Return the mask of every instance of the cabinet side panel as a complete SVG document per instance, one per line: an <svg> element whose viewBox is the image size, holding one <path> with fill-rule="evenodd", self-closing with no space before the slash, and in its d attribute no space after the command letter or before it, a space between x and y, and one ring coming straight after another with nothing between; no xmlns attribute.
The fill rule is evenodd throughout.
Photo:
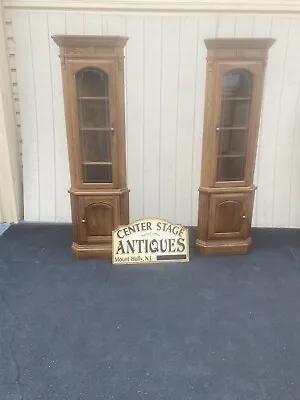
<svg viewBox="0 0 300 400"><path fill-rule="evenodd" d="M80 203L80 198L81 197L70 194L71 209L72 227L72 232L73 242L76 243L82 243L82 234L80 231L79 217L80 211L80 206L79 201Z"/></svg>
<svg viewBox="0 0 300 400"><path fill-rule="evenodd" d="M126 67L127 59L126 55L127 49L127 44L124 50L124 61L117 64L116 75L116 84L117 106L117 126L118 128L116 134L118 138L117 142L118 162L118 187L123 188L127 187L127 175L126 171L127 167L126 146L125 112L126 105L125 104L125 82L124 75L126 75ZM97 14L99 20L102 20L102 29L104 35L115 35L126 36L126 17L123 15L101 14Z"/></svg>
<svg viewBox="0 0 300 400"><path fill-rule="evenodd" d="M129 192L126 192L120 196L120 220L119 224L122 225L127 225L129 222Z"/></svg>
<svg viewBox="0 0 300 400"><path fill-rule="evenodd" d="M117 125L118 129L117 136L118 167L119 168L118 175L118 184L119 188L125 188L127 185L127 178L126 164L127 166L126 157L126 137L125 122L124 85L124 61L118 63L116 74L116 84L117 106Z"/></svg>
<svg viewBox="0 0 300 400"><path fill-rule="evenodd" d="M208 59L206 67L205 101L204 121L203 134L202 150L201 169L201 186L208 187L212 185L212 177L213 163L216 161L212 159L213 138L214 139L213 135L215 135L214 128L213 124L214 124L215 101L215 97L217 92L217 87L216 80L217 76L216 71L216 64L211 58L210 52L208 54Z"/></svg>
<svg viewBox="0 0 300 400"><path fill-rule="evenodd" d="M208 236L208 229L209 217L208 219L209 211L209 200L210 196L208 193L200 192L199 193L199 198L198 219L197 238L204 241L207 240Z"/></svg>

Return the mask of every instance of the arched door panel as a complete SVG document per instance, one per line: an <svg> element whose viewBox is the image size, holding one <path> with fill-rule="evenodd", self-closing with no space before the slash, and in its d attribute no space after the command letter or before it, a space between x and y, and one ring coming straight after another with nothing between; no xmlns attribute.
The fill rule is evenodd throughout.
<svg viewBox="0 0 300 400"><path fill-rule="evenodd" d="M90 196L85 198L80 198L80 217L79 224L83 233L82 240L85 243L90 243L102 241L103 242L107 242L111 241L112 232L116 227L116 207L117 205L114 198L107 196L101 198Z"/></svg>
<svg viewBox="0 0 300 400"><path fill-rule="evenodd" d="M209 218L208 235L210 239L233 238L244 238L246 230L250 217L248 213L248 195L240 193L235 193L233 194L212 194L209 213Z"/></svg>

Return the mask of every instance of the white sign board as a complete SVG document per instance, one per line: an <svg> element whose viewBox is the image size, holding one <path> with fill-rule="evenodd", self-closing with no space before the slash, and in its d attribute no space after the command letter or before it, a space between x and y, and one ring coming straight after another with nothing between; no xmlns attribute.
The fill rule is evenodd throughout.
<svg viewBox="0 0 300 400"><path fill-rule="evenodd" d="M148 263L171 262L185 262L189 261L189 240L188 229L178 224L172 224L166 221L158 219L151 218L149 219L140 219L128 225L120 227L112 232L112 260L113 264L129 264Z"/></svg>

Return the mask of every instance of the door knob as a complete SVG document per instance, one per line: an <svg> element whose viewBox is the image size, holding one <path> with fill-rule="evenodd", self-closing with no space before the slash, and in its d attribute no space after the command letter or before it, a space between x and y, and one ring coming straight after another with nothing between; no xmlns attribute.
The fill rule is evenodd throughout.
<svg viewBox="0 0 300 400"><path fill-rule="evenodd" d="M82 219L81 222L84 223L86 222L86 219Z"/></svg>
<svg viewBox="0 0 300 400"><path fill-rule="evenodd" d="M246 218L245 214L241 217L244 219Z"/></svg>
<svg viewBox="0 0 300 400"><path fill-rule="evenodd" d="M114 131L114 127L111 127L110 130L113 134Z"/></svg>
<svg viewBox="0 0 300 400"><path fill-rule="evenodd" d="M217 132L221 130L220 129L219 127L216 127L216 130Z"/></svg>

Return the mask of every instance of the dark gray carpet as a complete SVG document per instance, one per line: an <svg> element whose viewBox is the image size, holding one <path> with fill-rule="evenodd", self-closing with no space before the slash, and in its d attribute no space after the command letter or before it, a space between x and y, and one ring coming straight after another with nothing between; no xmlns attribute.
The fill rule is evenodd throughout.
<svg viewBox="0 0 300 400"><path fill-rule="evenodd" d="M9 228L0 239L0 400L55 400L190 400L300 400L300 230L276 231L254 230L254 251L248 256L205 257L191 253L191 263L140 266L114 267L108 261L76 261L69 253L71 226L32 226L23 224Z"/></svg>

